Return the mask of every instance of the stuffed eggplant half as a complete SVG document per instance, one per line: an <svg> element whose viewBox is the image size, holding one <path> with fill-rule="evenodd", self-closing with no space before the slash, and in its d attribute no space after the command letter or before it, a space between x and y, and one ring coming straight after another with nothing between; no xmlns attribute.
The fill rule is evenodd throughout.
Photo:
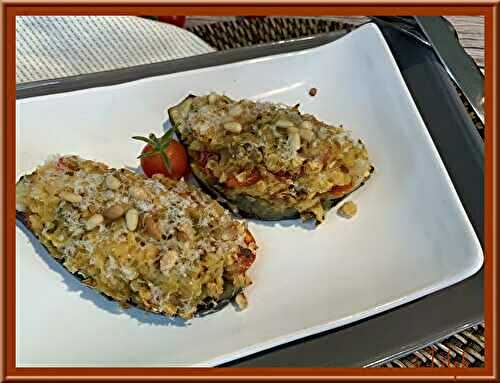
<svg viewBox="0 0 500 383"><path fill-rule="evenodd" d="M188 150L193 174L207 190L221 199L234 211L246 217L267 220L281 220L301 217L305 220L314 219L318 224L324 220L325 212L364 183L373 171L366 148L360 140L354 141L342 126L331 126L308 114L300 114L298 106L290 107L285 105L245 100L235 101L224 95L212 93L204 96L189 96L177 105L168 109L169 118L177 134Z"/></svg>
<svg viewBox="0 0 500 383"><path fill-rule="evenodd" d="M64 156L49 161L30 174L21 178L16 185L16 204L17 216L65 268L82 279L84 283L125 306L130 304L154 313L185 318L219 308L234 297L241 308L247 302L241 290L252 282L246 273L256 257L256 243L244 223L237 220L212 198L182 181L175 181L160 175L149 178L125 169L112 169L103 164L73 156Z"/></svg>

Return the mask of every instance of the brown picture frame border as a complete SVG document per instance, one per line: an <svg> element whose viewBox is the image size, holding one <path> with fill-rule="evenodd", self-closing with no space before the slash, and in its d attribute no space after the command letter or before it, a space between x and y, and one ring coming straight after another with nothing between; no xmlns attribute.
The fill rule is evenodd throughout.
<svg viewBox="0 0 500 383"><path fill-rule="evenodd" d="M1 264L3 281L1 285L2 293L2 379L7 380L189 380L195 379L212 380L266 380L302 379L313 380L354 379L387 380L396 378L405 379L467 379L496 380L497 370L494 364L497 345L496 318L496 277L498 273L498 263L496 259L496 192L498 105L498 71L499 1L388 1L354 1L306 2L305 3L251 2L179 2L166 4L158 2L87 2L61 3L10 1L2 2L3 84L2 122L4 126L1 162L3 172L2 209L3 258ZM484 368L406 369L315 368L135 368L18 368L15 364L15 104L16 97L15 68L15 17L19 15L91 15L253 15L397 15L483 15L485 19L485 219L484 303L486 350Z"/></svg>

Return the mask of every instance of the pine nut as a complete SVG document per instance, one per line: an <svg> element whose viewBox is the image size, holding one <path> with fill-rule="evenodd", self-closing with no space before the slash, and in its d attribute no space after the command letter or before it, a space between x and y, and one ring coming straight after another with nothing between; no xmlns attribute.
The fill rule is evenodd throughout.
<svg viewBox="0 0 500 383"><path fill-rule="evenodd" d="M235 176L236 180L239 182L244 182L247 178L249 174L249 172L247 171L243 171Z"/></svg>
<svg viewBox="0 0 500 383"><path fill-rule="evenodd" d="M145 200L147 197L147 195L143 188L137 187L132 187L130 190L130 195L134 198L141 200Z"/></svg>
<svg viewBox="0 0 500 383"><path fill-rule="evenodd" d="M109 189L115 190L119 188L121 184L121 183L117 178L110 174L106 177L105 181L106 185Z"/></svg>
<svg viewBox="0 0 500 383"><path fill-rule="evenodd" d="M210 95L208 97L208 102L209 104L213 104L215 103L217 99L217 95L214 93L210 93Z"/></svg>
<svg viewBox="0 0 500 383"><path fill-rule="evenodd" d="M297 133L293 133L288 136L288 140L290 147L292 151L297 151L299 150L301 146L301 142L300 135Z"/></svg>
<svg viewBox="0 0 500 383"><path fill-rule="evenodd" d="M137 210L133 208L128 210L125 216L126 224L129 231L135 231L138 225L138 221L139 215Z"/></svg>
<svg viewBox="0 0 500 383"><path fill-rule="evenodd" d="M339 215L345 218L350 218L354 216L357 212L357 207L355 203L351 201L349 201L345 203L339 208L338 213Z"/></svg>
<svg viewBox="0 0 500 383"><path fill-rule="evenodd" d="M125 213L125 209L120 205L113 205L111 206L105 210L103 214L105 218L112 220L115 220L119 218Z"/></svg>
<svg viewBox="0 0 500 383"><path fill-rule="evenodd" d="M240 123L236 122L229 122L224 124L224 129L230 132L235 133L239 133L242 131L242 127Z"/></svg>
<svg viewBox="0 0 500 383"><path fill-rule="evenodd" d="M305 141L309 142L313 140L315 136L314 132L311 130L303 129L299 131L300 137L304 139Z"/></svg>
<svg viewBox="0 0 500 383"><path fill-rule="evenodd" d="M92 230L98 226L104 221L104 217L100 214L94 214L94 215L90 217L87 221L85 225L86 230L88 231Z"/></svg>
<svg viewBox="0 0 500 383"><path fill-rule="evenodd" d="M289 128L294 126L294 125L291 121L283 119L279 119L275 124L277 127L282 128Z"/></svg>
<svg viewBox="0 0 500 383"><path fill-rule="evenodd" d="M239 116L243 111L241 107L242 106L236 105L229 109L228 113L230 116L235 117Z"/></svg>
<svg viewBox="0 0 500 383"><path fill-rule="evenodd" d="M304 129L308 129L309 130L313 128L313 124L309 121L306 120L301 123L301 127Z"/></svg>
<svg viewBox="0 0 500 383"><path fill-rule="evenodd" d="M240 310L244 310L248 305L248 302L246 297L244 293L242 292L235 297L235 301L238 306Z"/></svg>
<svg viewBox="0 0 500 383"><path fill-rule="evenodd" d="M82 201L82 197L79 195L71 192L63 191L58 195L62 198L62 199L68 202L76 204L81 202Z"/></svg>

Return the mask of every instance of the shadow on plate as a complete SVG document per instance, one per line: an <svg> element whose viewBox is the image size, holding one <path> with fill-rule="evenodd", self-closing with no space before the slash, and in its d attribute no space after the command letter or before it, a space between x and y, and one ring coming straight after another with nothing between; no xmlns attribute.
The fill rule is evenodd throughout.
<svg viewBox="0 0 500 383"><path fill-rule="evenodd" d="M141 166L134 167L132 166L125 166L126 169L138 174L143 175L144 175L144 173Z"/></svg>
<svg viewBox="0 0 500 383"><path fill-rule="evenodd" d="M261 226L272 228L288 228L293 227L298 228L309 231L313 231L316 230L317 226L313 220L308 221L304 222L300 219L287 220L279 221L268 221L251 219L247 219L247 221L257 224Z"/></svg>
<svg viewBox="0 0 500 383"><path fill-rule="evenodd" d="M165 132L166 132L172 129L173 127L169 119L167 118L162 124L164 131ZM173 137L177 138L177 136L175 132L174 133Z"/></svg>
<svg viewBox="0 0 500 383"><path fill-rule="evenodd" d="M76 276L72 274L61 264L50 255L47 250L29 230L24 225L20 220L16 219L16 225L28 238L36 252L51 269L61 275L64 283L69 291L79 293L80 297L90 301L99 308L104 310L111 314L118 315L127 315L141 323L158 326L165 326L186 327L190 325L189 321L181 318L171 318L163 316L159 314L149 313L143 310L132 307L125 309L120 307L118 303L82 283Z"/></svg>

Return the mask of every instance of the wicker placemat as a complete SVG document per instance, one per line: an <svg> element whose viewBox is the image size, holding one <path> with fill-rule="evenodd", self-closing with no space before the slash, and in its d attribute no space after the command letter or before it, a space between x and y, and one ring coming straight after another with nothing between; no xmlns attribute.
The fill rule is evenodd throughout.
<svg viewBox="0 0 500 383"><path fill-rule="evenodd" d="M217 50L223 50L290 39L316 35L333 31L354 29L356 26L331 20L308 18L265 17L263 18L240 18L236 20L217 23L194 26L187 28Z"/></svg>
<svg viewBox="0 0 500 383"><path fill-rule="evenodd" d="M482 324L467 329L451 336L440 342L437 342L431 345L402 358L395 359L384 365L386 367L400 367L404 368L411 367L484 367L485 338L484 337L484 327Z"/></svg>
<svg viewBox="0 0 500 383"><path fill-rule="evenodd" d="M357 25L336 21L315 18L265 17L263 18L239 18L234 20L194 26L187 28L217 50L223 50L316 35L333 31L345 30L349 31L355 29ZM481 324L460 332L404 357L395 359L384 365L386 367L401 367L484 367L484 326ZM457 90L479 133L483 136L483 127L462 93Z"/></svg>

